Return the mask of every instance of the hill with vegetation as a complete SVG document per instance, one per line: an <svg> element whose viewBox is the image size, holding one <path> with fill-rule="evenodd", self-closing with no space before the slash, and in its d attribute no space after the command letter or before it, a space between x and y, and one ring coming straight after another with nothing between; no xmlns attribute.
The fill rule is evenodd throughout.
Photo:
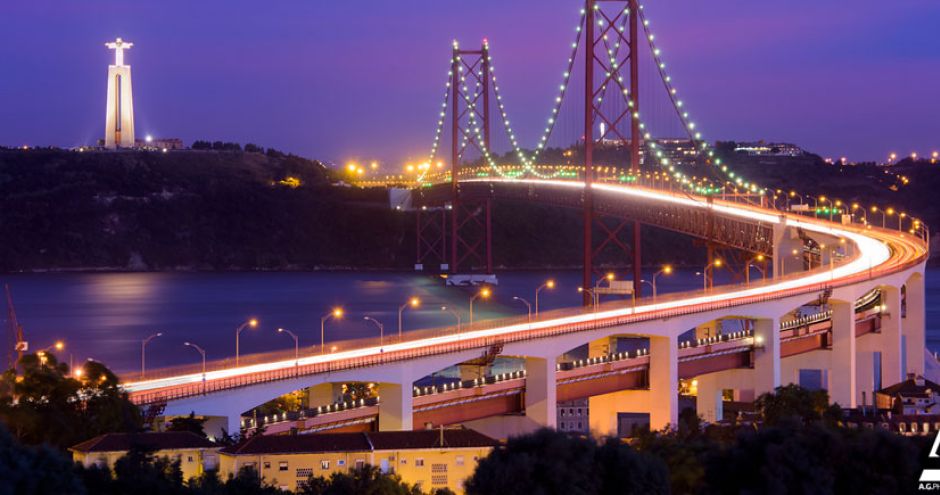
<svg viewBox="0 0 940 495"><path fill-rule="evenodd" d="M200 142L199 149L180 151L75 151L56 149L0 149L0 271L87 270L305 270L359 268L382 269L412 269L415 250L415 216L390 209L385 190L348 187L334 171L320 162L250 145ZM934 225L940 214L931 192L940 186L936 165L903 162L891 169L872 165L842 166L808 163L774 167L739 166L741 174L773 188L829 195L847 202L866 200L908 211ZM581 260L581 214L577 211L517 202L496 202L494 216L494 256L497 267L514 268L577 267ZM644 262L697 265L704 259L704 249L689 238L661 230L644 229ZM621 254L607 252L600 261L611 266L627 265ZM887 222L895 226L896 216Z"/></svg>

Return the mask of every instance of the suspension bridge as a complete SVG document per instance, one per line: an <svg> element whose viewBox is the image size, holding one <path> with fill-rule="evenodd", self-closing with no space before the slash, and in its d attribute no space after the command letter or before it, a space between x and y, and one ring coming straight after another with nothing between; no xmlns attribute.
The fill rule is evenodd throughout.
<svg viewBox="0 0 940 495"><path fill-rule="evenodd" d="M417 226L416 268L446 272L449 280L492 280L493 203L534 202L581 211L583 245L583 288L598 288L598 258L612 256L632 266L632 287L620 287L631 299L601 302L585 289L584 306L538 313L535 317L479 321L454 328L417 330L388 341L343 341L327 354L318 346L287 352L242 356L238 365L230 360L150 371L146 377L123 377L133 401L166 414L200 414L227 417L229 431L268 423L273 431L357 428L408 429L463 423L500 437L542 426L555 426L557 400L589 399L592 431L615 435L617 412L646 412L654 429L677 422L679 380L696 380L698 412L713 421L721 417L721 397L728 389L746 398L798 380L800 369L826 370L831 399L849 408L865 402L875 388L875 375L889 385L924 369L924 267L929 251L927 226L914 218L896 230L876 227L844 210L825 218L788 208L771 191L737 174L708 144L669 75L650 22L638 0L587 0L581 9L563 74L541 135L532 147L521 146L499 86L488 41L469 50L454 42L443 98L428 158L413 178L359 183L390 189L394 207L414 215ZM703 290L662 296L643 294L642 228L676 231L698 241L707 254ZM497 376L487 374L428 389L415 383L439 370L497 355L517 357L524 363L518 372ZM242 418L242 414L273 398L300 389L310 389L312 398L303 412L272 418ZM379 399L334 403L336 384L373 381L378 387ZM712 274L722 262L747 274L756 263L766 275L759 280L715 286ZM618 351L617 338L645 342L633 353ZM721 321L742 321L742 331L721 333ZM587 360L571 360L569 351L587 345ZM449 144L449 163L440 155Z"/></svg>

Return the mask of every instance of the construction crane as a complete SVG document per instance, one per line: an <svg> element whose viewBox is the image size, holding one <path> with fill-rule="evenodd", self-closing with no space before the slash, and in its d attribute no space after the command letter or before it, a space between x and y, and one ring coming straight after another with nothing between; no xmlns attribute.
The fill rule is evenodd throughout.
<svg viewBox="0 0 940 495"><path fill-rule="evenodd" d="M7 321L10 334L12 340L8 357L9 369L15 369L24 352L28 351L28 344L26 340L25 342L23 329L17 319L9 285L5 283L5 289L7 304ZM16 353L15 361L13 355L14 350Z"/></svg>

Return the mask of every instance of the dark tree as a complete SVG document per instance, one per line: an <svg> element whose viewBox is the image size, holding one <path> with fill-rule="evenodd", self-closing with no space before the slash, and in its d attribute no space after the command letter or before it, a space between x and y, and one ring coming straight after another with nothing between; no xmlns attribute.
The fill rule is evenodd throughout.
<svg viewBox="0 0 940 495"><path fill-rule="evenodd" d="M246 143L244 146L244 151L250 153L264 153L264 148L252 143Z"/></svg>
<svg viewBox="0 0 940 495"><path fill-rule="evenodd" d="M570 436L557 431L544 429L529 435L511 438L504 448L495 449L479 463L475 473L466 483L467 493L471 495L521 493L569 494L626 493L667 493L669 489L667 468L662 461L637 452L616 440L610 440L599 446L590 438Z"/></svg>
<svg viewBox="0 0 940 495"><path fill-rule="evenodd" d="M58 362L53 354L46 353L41 357L34 354L24 356L20 361L21 374L17 376L12 369L3 375L4 389L11 390L13 394L4 394L0 399L0 419L21 442L28 444L47 443L64 449L96 435L118 431L137 431L141 426L140 410L129 401L127 394L120 389L117 377L101 363L89 362L82 367L83 372L79 378L70 377L67 365Z"/></svg>
<svg viewBox="0 0 940 495"><path fill-rule="evenodd" d="M209 141L197 140L191 144L191 149L196 150L208 150L212 149L212 145Z"/></svg>
<svg viewBox="0 0 940 495"><path fill-rule="evenodd" d="M773 393L766 393L759 396L755 402L755 406L765 425L776 425L783 421L796 419L806 423L816 422L825 419L832 421L838 420L840 415L838 405L830 406L828 394L823 390L813 391L794 384L789 384L784 386L777 387Z"/></svg>
<svg viewBox="0 0 940 495"><path fill-rule="evenodd" d="M312 476L296 494L300 495L421 495L422 491L418 487L404 483L398 475L384 473L376 466L366 465L362 467L352 469L347 472L335 472L327 479Z"/></svg>
<svg viewBox="0 0 940 495"><path fill-rule="evenodd" d="M73 469L71 460L61 453L47 446L31 447L21 444L0 424L0 494L82 494L87 493L81 479Z"/></svg>
<svg viewBox="0 0 940 495"><path fill-rule="evenodd" d="M194 412L191 412L189 416L183 417L179 417L172 419L166 429L168 431L175 431L192 432L205 438L207 438L204 428L205 418L201 419L196 418Z"/></svg>

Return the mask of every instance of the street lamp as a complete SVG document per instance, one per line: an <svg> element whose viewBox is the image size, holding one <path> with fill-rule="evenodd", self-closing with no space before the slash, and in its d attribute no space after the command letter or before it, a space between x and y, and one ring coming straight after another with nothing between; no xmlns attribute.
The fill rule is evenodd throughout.
<svg viewBox="0 0 940 495"><path fill-rule="evenodd" d="M594 290L590 288L586 289L582 287L578 287L577 289L579 293L587 293L590 297L592 301L592 307L596 312L597 304L597 299L594 293Z"/></svg>
<svg viewBox="0 0 940 495"><path fill-rule="evenodd" d="M513 299L521 302L526 305L527 309L528 319L529 322L531 322L532 314L532 305L525 299L514 295Z"/></svg>
<svg viewBox="0 0 940 495"><path fill-rule="evenodd" d="M400 306L398 312L398 332L399 342L403 341L402 340L402 319L403 311L408 307L417 308L420 304L420 299L417 297L411 297L408 301Z"/></svg>
<svg viewBox="0 0 940 495"><path fill-rule="evenodd" d="M473 305L475 300L481 298L486 299L490 297L492 291L487 287L483 287L479 292L475 294L470 298L469 311L469 322L472 327L473 321Z"/></svg>
<svg viewBox="0 0 940 495"><path fill-rule="evenodd" d="M461 315L456 311L452 309L451 309L447 306L442 306L441 311L449 312L451 314L456 317L457 323L456 332L458 333L460 332L461 320Z"/></svg>
<svg viewBox="0 0 940 495"><path fill-rule="evenodd" d="M374 318L366 315L363 319L366 321L370 321L375 324L378 328L380 332L380 348L384 347L384 325L380 322Z"/></svg>
<svg viewBox="0 0 940 495"><path fill-rule="evenodd" d="M286 329L282 328L278 328L277 331L279 333L285 333L292 337L295 343L295 375L297 369L299 366L299 339L297 335L290 331Z"/></svg>
<svg viewBox="0 0 940 495"><path fill-rule="evenodd" d="M881 225L882 228L885 228L886 216L885 211L883 210L879 210L878 206L872 206L870 210L873 213L881 213L882 220Z"/></svg>
<svg viewBox="0 0 940 495"><path fill-rule="evenodd" d="M536 289L535 294L535 314L537 318L539 311L539 293L544 289L554 289L556 284L554 280L550 279Z"/></svg>
<svg viewBox="0 0 940 495"><path fill-rule="evenodd" d="M321 354L324 354L325 348L325 323L330 319L334 318L338 319L343 317L343 308L337 307L330 312L321 317Z"/></svg>
<svg viewBox="0 0 940 495"><path fill-rule="evenodd" d="M236 345L236 354L235 358L236 362L236 368L239 364L239 335L244 329L249 327L253 328L257 328L258 322L256 318L252 318L239 325L236 329L235 335Z"/></svg>
<svg viewBox="0 0 940 495"><path fill-rule="evenodd" d="M706 265L703 269L702 276L703 274L703 289L708 291L709 285L708 287L709 271L712 267L716 268L720 268L723 263L721 259L716 259Z"/></svg>
<svg viewBox="0 0 940 495"><path fill-rule="evenodd" d="M202 374L203 394L207 393L206 392L206 352L204 349L197 345L186 341L183 345L191 347L198 351L200 353L202 360Z"/></svg>
<svg viewBox="0 0 940 495"><path fill-rule="evenodd" d="M857 203L853 203L851 206L851 211L854 212L860 212L862 216L862 222L867 225L867 209L862 207Z"/></svg>
<svg viewBox="0 0 940 495"><path fill-rule="evenodd" d="M39 357L41 366L45 366L47 360L46 355L48 352L54 348L55 350L59 351L63 350L65 346L64 342L60 340L36 352L36 355Z"/></svg>
<svg viewBox="0 0 940 495"><path fill-rule="evenodd" d="M657 280L658 276L662 274L669 275L673 272L673 267L670 265L665 265L653 275L651 284L652 288L654 303L657 296Z"/></svg>
<svg viewBox="0 0 940 495"><path fill-rule="evenodd" d="M766 260L766 256L763 254L759 254L747 261L745 269L745 280L747 286L750 282L750 268L755 265L751 264L756 261L762 263ZM765 272L763 269L759 269L763 279L767 278Z"/></svg>
<svg viewBox="0 0 940 495"><path fill-rule="evenodd" d="M162 332L158 332L147 337L141 343L141 380L143 380L145 375L145 349L147 344L152 340L163 335Z"/></svg>

